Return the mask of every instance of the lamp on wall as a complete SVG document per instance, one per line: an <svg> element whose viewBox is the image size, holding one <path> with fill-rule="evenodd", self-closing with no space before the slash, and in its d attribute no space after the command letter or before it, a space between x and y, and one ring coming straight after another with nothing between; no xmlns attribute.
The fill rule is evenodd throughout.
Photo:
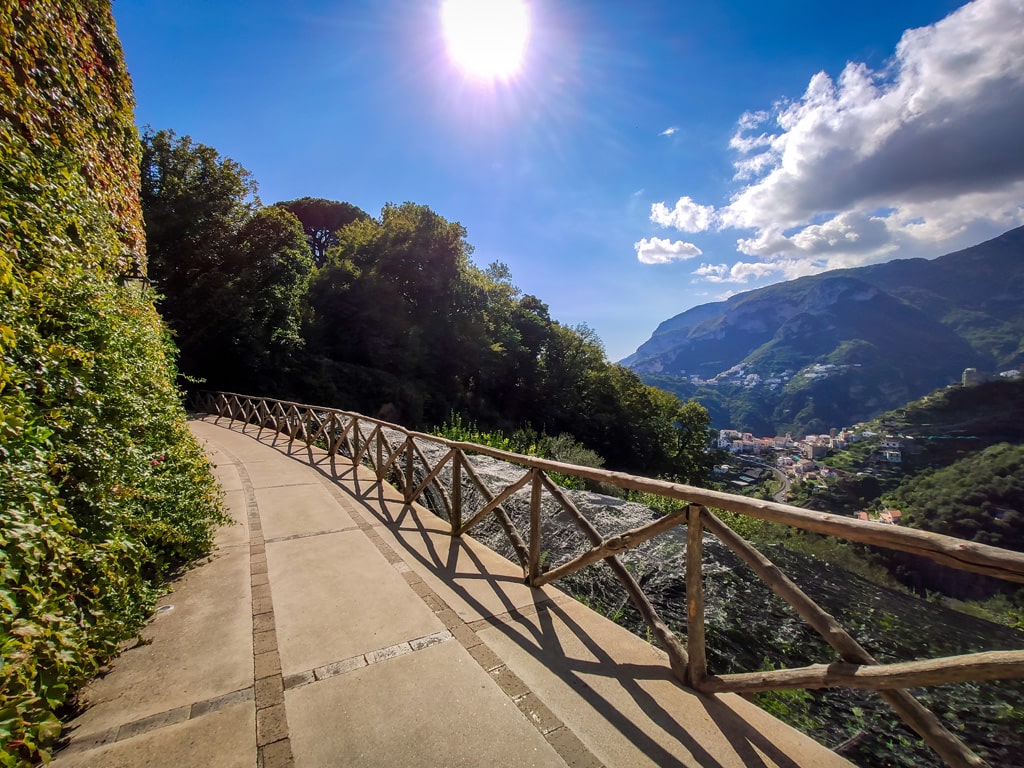
<svg viewBox="0 0 1024 768"><path fill-rule="evenodd" d="M128 270L121 275L121 279L122 285L137 294L141 294L143 290L152 284L142 266L142 260L138 253L132 252L130 256L130 262Z"/></svg>

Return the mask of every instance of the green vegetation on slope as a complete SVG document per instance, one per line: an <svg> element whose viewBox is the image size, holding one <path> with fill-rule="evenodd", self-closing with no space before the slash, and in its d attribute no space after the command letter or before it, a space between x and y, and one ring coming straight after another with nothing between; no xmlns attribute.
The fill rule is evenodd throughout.
<svg viewBox="0 0 1024 768"><path fill-rule="evenodd" d="M923 473L900 485L888 499L890 503L903 511L906 523L912 526L981 543L1024 552L1024 446L1001 443L969 456L947 467Z"/></svg>
<svg viewBox="0 0 1024 768"><path fill-rule="evenodd" d="M189 434L174 384L173 349L146 293L124 287L119 278L143 243L137 193L139 147L133 123L131 91L107 2L7 3L0 23L0 339L0 765L12 766L43 761L61 729L56 713L117 649L118 643L133 636L150 611L159 582L169 569L208 550L212 524L222 518L209 464Z"/></svg>
<svg viewBox="0 0 1024 768"><path fill-rule="evenodd" d="M1024 379L1003 379L969 387L946 387L856 428L868 436L821 461L838 472L837 476L794 483L788 501L800 507L848 515L863 510L901 509L901 524L1015 550L1024 550L1020 527L1024 496ZM1012 600L1024 605L1024 590L1012 599L1014 586L942 567L918 558L892 553L877 554L873 557L903 583L921 592L932 591L951 597L981 599L998 593L989 615L1012 624L1019 613ZM888 435L902 440L901 463L891 464L882 459L879 448Z"/></svg>

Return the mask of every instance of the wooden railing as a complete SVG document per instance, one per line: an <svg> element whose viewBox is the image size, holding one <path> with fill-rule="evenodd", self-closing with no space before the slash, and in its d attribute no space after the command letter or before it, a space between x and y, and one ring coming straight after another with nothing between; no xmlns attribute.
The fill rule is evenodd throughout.
<svg viewBox="0 0 1024 768"><path fill-rule="evenodd" d="M452 536L463 536L488 515L495 515L524 568L525 581L538 588L604 559L622 584L658 644L666 651L676 679L704 694L840 687L874 689L892 708L951 767L988 765L910 694L906 688L961 682L1024 678L1024 651L996 651L880 665L839 623L758 550L732 530L711 509L719 509L820 534L918 555L954 568L1024 584L1024 554L927 532L815 512L791 506L607 470L571 465L419 433L374 418L339 410L229 393L199 393L191 404L195 410L239 421L286 436L290 445L297 441L322 447L331 456L346 456L353 464L368 463L380 482L392 480L411 504L431 488L448 514ZM782 598L835 650L842 661L798 668L719 675L708 674L705 650L702 544L705 529L725 544ZM686 571L687 627L685 643L671 630L617 555L681 524L687 524ZM681 505L675 511L637 528L604 539L548 472L674 499ZM592 546L588 551L546 572L541 569L542 494L546 493L573 519ZM483 482L466 453L488 456L522 467L525 473L497 493ZM530 486L528 541L524 541L502 505L514 494ZM485 500L478 510L466 512L463 508L463 474ZM430 460L421 446L430 444L441 450L441 458ZM451 464L450 487L438 482L445 465Z"/></svg>

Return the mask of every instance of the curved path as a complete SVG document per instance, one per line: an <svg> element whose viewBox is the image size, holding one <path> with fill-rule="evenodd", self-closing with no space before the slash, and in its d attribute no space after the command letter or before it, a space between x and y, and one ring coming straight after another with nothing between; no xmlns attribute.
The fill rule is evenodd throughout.
<svg viewBox="0 0 1024 768"><path fill-rule="evenodd" d="M396 490L376 483L372 472L333 461L319 451L296 447L291 456L282 437L248 426L215 424L212 418L191 423L214 462L236 525L220 530L215 554L176 581L138 645L129 649L86 691L86 709L69 725L70 741L54 762L55 766L269 768L339 766L677 766L777 768L849 766L846 761L735 696L703 697L674 684L663 653L551 587L534 590L523 584L521 569L469 538L451 540L446 523L418 505L405 505Z"/></svg>

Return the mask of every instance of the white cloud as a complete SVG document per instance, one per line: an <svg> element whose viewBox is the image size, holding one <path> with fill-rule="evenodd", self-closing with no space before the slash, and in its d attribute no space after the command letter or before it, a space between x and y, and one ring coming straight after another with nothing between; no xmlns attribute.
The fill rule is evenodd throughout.
<svg viewBox="0 0 1024 768"><path fill-rule="evenodd" d="M722 282L728 277L729 271L728 265L724 264L713 265L711 264L702 264L699 268L694 270L693 274L706 278L710 282Z"/></svg>
<svg viewBox="0 0 1024 768"><path fill-rule="evenodd" d="M676 126L671 126L664 130L657 135L664 136L668 137L673 135L678 132L679 128Z"/></svg>
<svg viewBox="0 0 1024 768"><path fill-rule="evenodd" d="M741 130L752 130L760 126L769 120L771 114L767 111L762 110L754 112L746 112L738 119L738 125Z"/></svg>
<svg viewBox="0 0 1024 768"><path fill-rule="evenodd" d="M775 273L781 273L785 276L786 264L774 264L754 262L739 262L730 266L723 264L703 264L692 273L711 283L746 283L752 280L757 280Z"/></svg>
<svg viewBox="0 0 1024 768"><path fill-rule="evenodd" d="M652 207L651 221L690 232L729 228L749 233L737 238L738 252L762 261L759 270L744 261L724 273L715 265L704 265L696 274L710 281L722 282L776 275L781 276L882 261L886 258L938 254L978 242L1024 223L1024 153L1021 141L1024 106L1024 0L975 0L931 26L905 31L887 68L875 71L864 63L850 62L835 80L823 71L811 78L801 98L776 103L770 111L750 111L741 115L729 144L737 154L734 165L737 187L726 207L698 205L684 195L671 211L662 202Z"/></svg>
<svg viewBox="0 0 1024 768"><path fill-rule="evenodd" d="M638 260L645 264L663 264L690 259L702 255L701 249L694 244L682 241L672 241L655 237L649 239L645 238L634 244Z"/></svg>
<svg viewBox="0 0 1024 768"><path fill-rule="evenodd" d="M701 232L710 229L716 221L716 214L714 206L697 204L688 196L680 197L671 211L663 202L653 203L649 220L663 227L670 227L687 232Z"/></svg>

